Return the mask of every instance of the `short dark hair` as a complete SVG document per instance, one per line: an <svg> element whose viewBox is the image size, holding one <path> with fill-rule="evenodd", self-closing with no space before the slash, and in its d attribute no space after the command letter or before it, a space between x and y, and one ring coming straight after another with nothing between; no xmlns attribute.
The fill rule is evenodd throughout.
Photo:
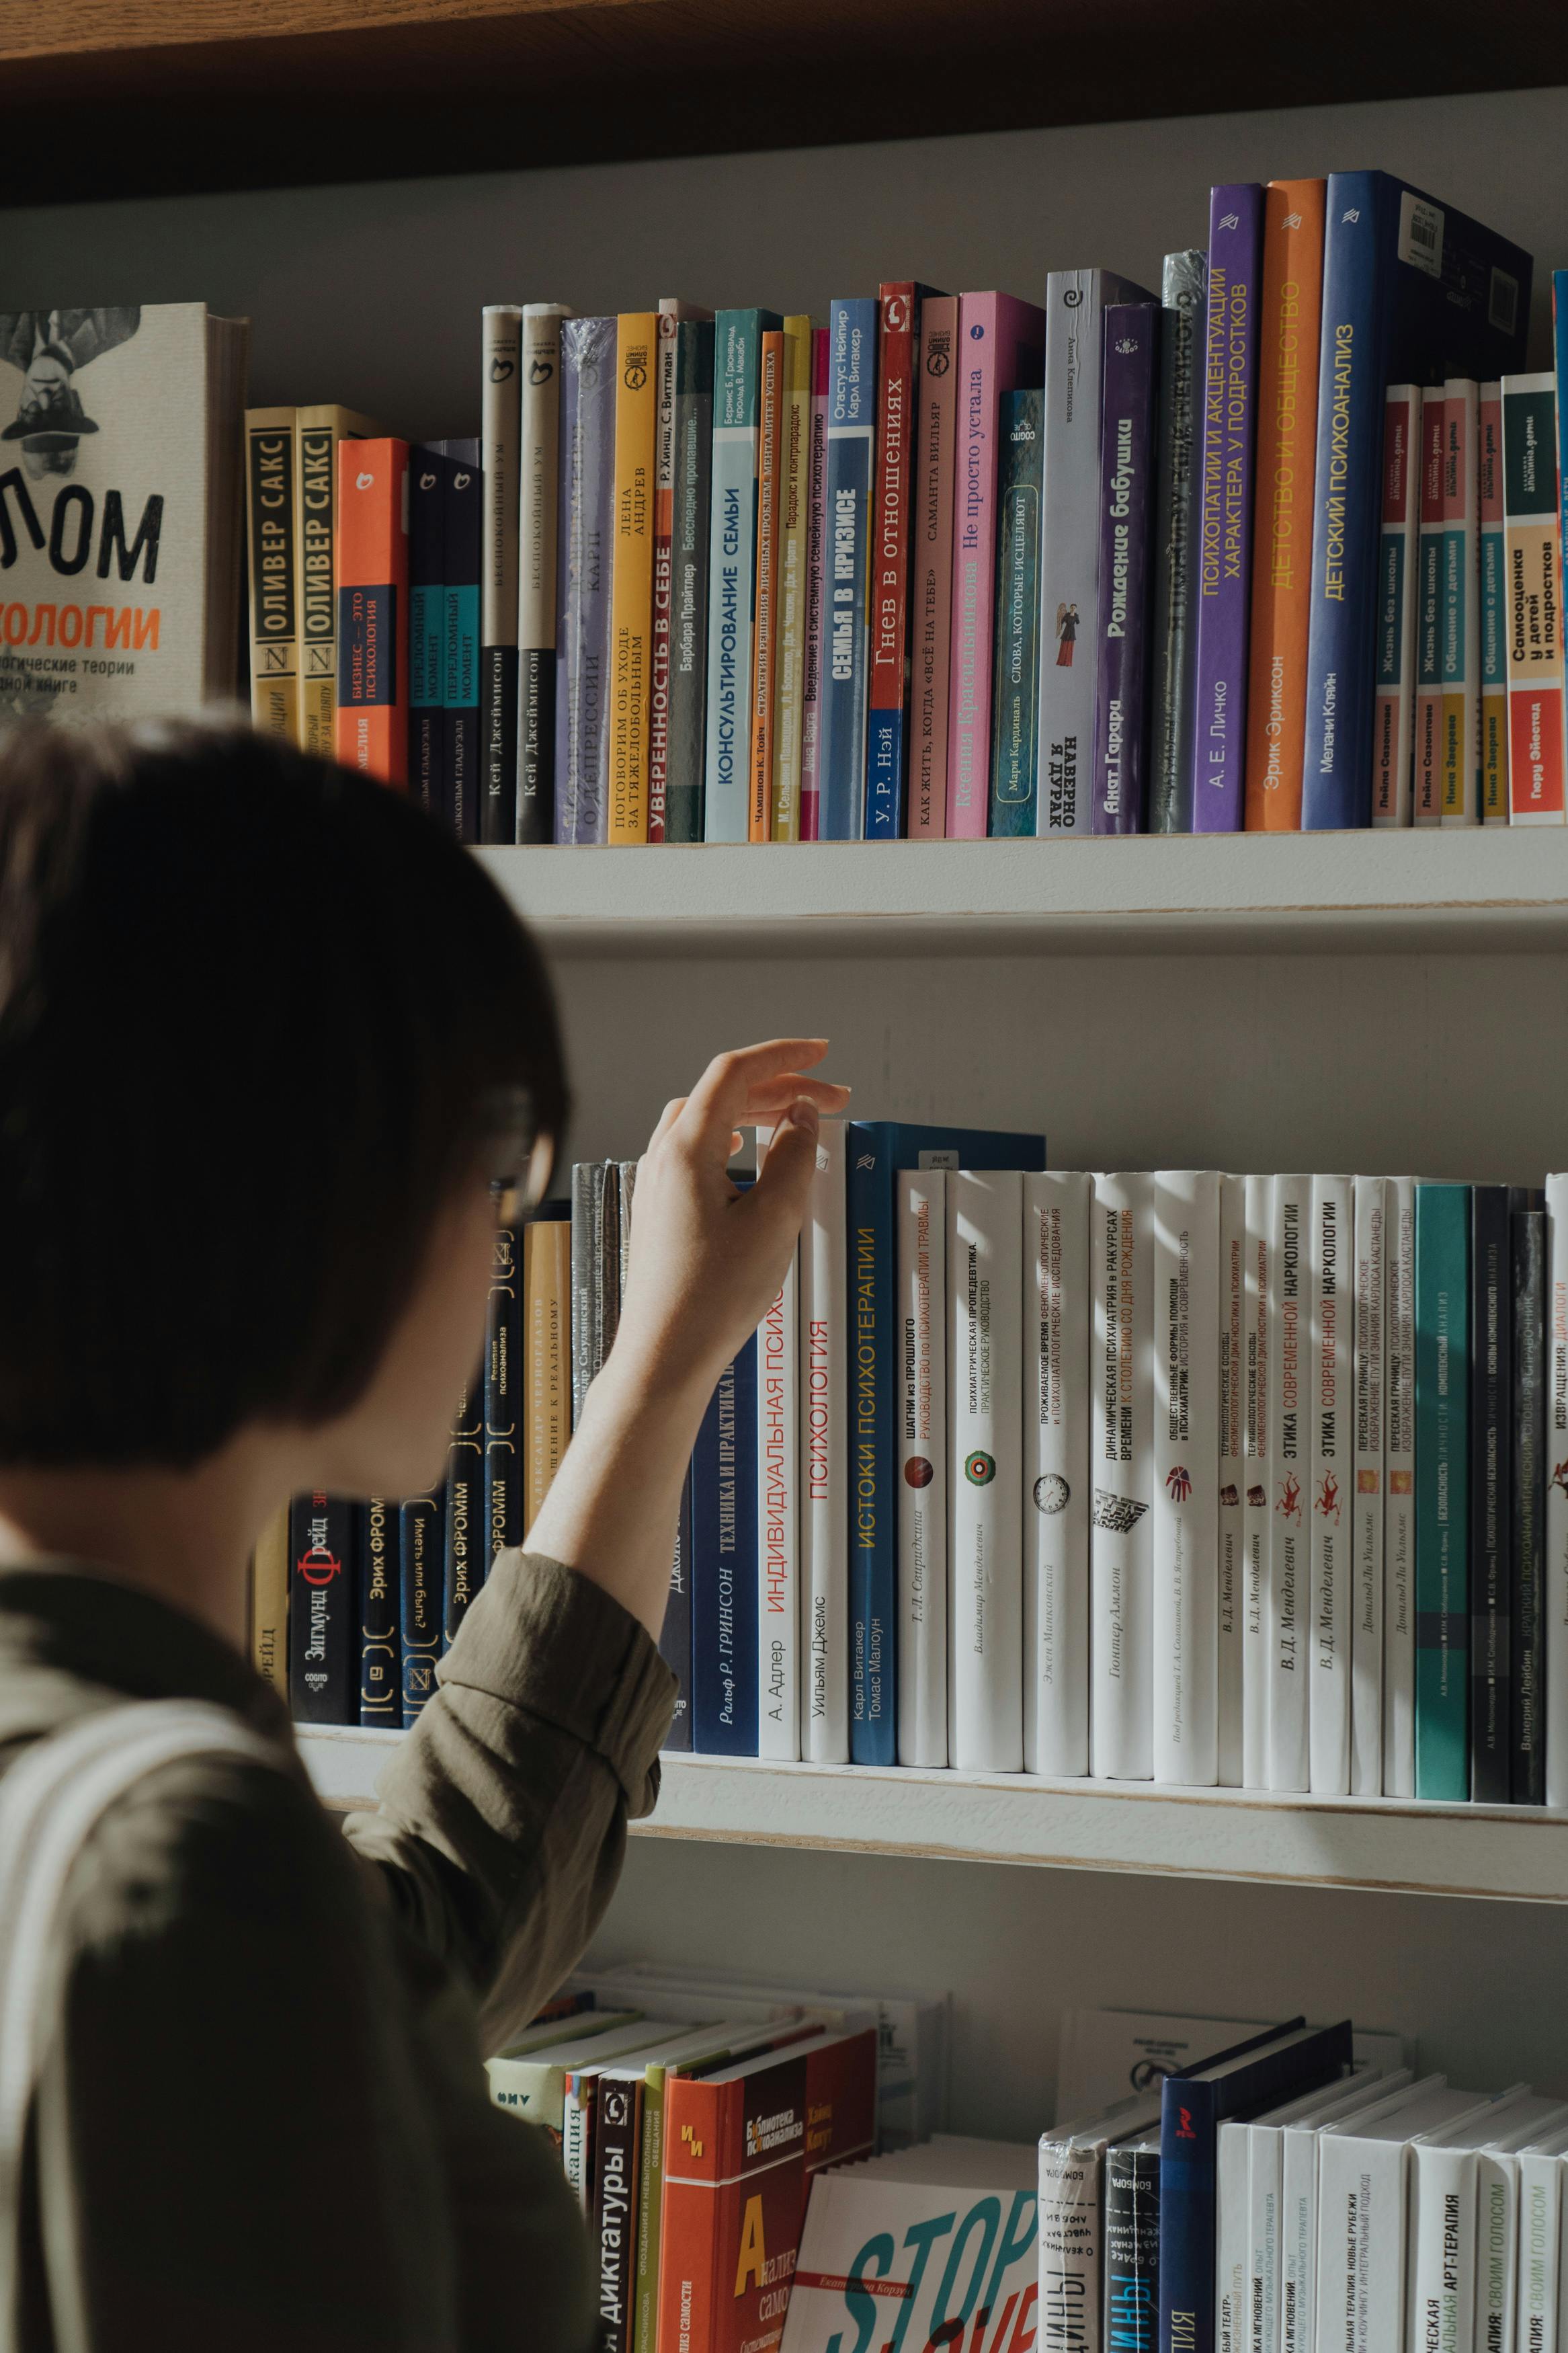
<svg viewBox="0 0 1568 2353"><path fill-rule="evenodd" d="M479 863L403 794L235 723L163 723L121 729L23 727L0 739L0 1462L192 1464L253 1419L323 1422L362 1396L421 1274L434 1225L481 1146L485 1103L498 1086L528 1089L541 1134L559 1139L567 1113L563 1059L552 993L534 944Z"/></svg>

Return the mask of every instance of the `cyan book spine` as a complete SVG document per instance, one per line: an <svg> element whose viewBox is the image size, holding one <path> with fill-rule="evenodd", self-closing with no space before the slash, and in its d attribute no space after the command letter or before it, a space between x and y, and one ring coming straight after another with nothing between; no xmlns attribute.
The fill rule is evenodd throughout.
<svg viewBox="0 0 1568 2353"><path fill-rule="evenodd" d="M608 705L611 621L616 319L564 320L562 326L561 435L561 515L558 539L555 721L555 841L574 844L604 842L607 828Z"/></svg>
<svg viewBox="0 0 1568 2353"><path fill-rule="evenodd" d="M1262 189L1256 184L1227 184L1211 190L1204 370L1194 659L1192 830L1200 834L1237 830L1243 821L1259 283L1262 230Z"/></svg>
<svg viewBox="0 0 1568 2353"><path fill-rule="evenodd" d="M414 445L409 459L409 785L411 793L428 811L442 812L446 807L443 724L445 613L444 495L448 465L446 442Z"/></svg>
<svg viewBox="0 0 1568 2353"><path fill-rule="evenodd" d="M819 839L860 839L864 830L868 660L868 601L876 417L877 301L873 298L834 299L829 314L830 380L827 409L823 660L820 684Z"/></svg>
<svg viewBox="0 0 1568 2353"><path fill-rule="evenodd" d="M1415 1509L1416 1546L1415 1797L1458 1803L1468 1799L1468 1711L1469 1664L1468 1487L1470 1187L1463 1184L1417 1184L1415 1198Z"/></svg>
<svg viewBox="0 0 1568 2353"><path fill-rule="evenodd" d="M1099 577L1097 627L1099 658L1093 758L1093 831L1099 835L1137 833L1145 827L1145 782L1149 517L1152 472L1159 307L1151 303L1108 304L1104 311Z"/></svg>
<svg viewBox="0 0 1568 2353"><path fill-rule="evenodd" d="M721 310L715 320L711 451L704 833L708 841L743 842L748 839L748 766L754 629L759 404L762 336L781 328L781 318L769 311Z"/></svg>
<svg viewBox="0 0 1568 2353"><path fill-rule="evenodd" d="M1040 517L1043 442L1043 394L1036 389L1003 394L999 416L998 515L989 832L994 836L1032 836L1037 828Z"/></svg>
<svg viewBox="0 0 1568 2353"><path fill-rule="evenodd" d="M450 462L445 504L445 615L443 706L447 798L449 819L459 840L471 844L479 841L481 793L479 651L483 518L483 486L479 439L449 439L447 448Z"/></svg>
<svg viewBox="0 0 1568 2353"><path fill-rule="evenodd" d="M1196 543L1196 496L1200 472L1196 442L1199 373L1206 305L1207 252L1194 248L1164 257L1160 359L1159 455L1152 529L1150 685L1150 831L1161 833L1189 832L1192 825L1193 618L1192 581Z"/></svg>

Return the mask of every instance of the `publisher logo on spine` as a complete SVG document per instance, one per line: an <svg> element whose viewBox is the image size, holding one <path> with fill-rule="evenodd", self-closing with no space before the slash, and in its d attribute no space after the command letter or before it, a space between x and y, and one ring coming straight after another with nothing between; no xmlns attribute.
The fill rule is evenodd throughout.
<svg viewBox="0 0 1568 2353"><path fill-rule="evenodd" d="M985 1486L992 1482L995 1476L996 1465L994 1458L983 1451L976 1450L966 1456L964 1463L964 1476L975 1486Z"/></svg>

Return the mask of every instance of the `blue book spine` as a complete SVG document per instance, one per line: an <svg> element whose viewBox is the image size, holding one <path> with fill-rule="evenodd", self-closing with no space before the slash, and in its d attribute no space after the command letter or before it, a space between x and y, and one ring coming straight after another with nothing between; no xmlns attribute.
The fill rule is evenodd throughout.
<svg viewBox="0 0 1568 2353"><path fill-rule="evenodd" d="M495 1233L488 1316L483 1386L484 1441L482 1569L486 1575L498 1552L521 1542L522 1532L521 1231L500 1225Z"/></svg>
<svg viewBox="0 0 1568 2353"><path fill-rule="evenodd" d="M483 489L479 440L453 439L447 444L450 465L445 508L443 704L447 801L450 821L460 841L478 843L480 832L479 674L480 575L482 559Z"/></svg>
<svg viewBox="0 0 1568 2353"><path fill-rule="evenodd" d="M752 1757L758 1754L757 1687L756 1451L756 1345L754 1335L726 1366L704 1417L692 1462L693 1745L700 1753Z"/></svg>
<svg viewBox="0 0 1568 2353"><path fill-rule="evenodd" d="M692 1677L692 1546L693 1471L689 1463L682 1492L665 1614L659 1639L659 1652L676 1678L678 1687L672 1722L663 1747L675 1751L690 1751L693 1745Z"/></svg>
<svg viewBox="0 0 1568 2353"><path fill-rule="evenodd" d="M361 1659L359 1719L361 1725L397 1726L403 1721L398 1599L398 1535L396 1507L374 1497L356 1509Z"/></svg>
<svg viewBox="0 0 1568 2353"><path fill-rule="evenodd" d="M1198 512L1199 536L1195 605L1192 828L1194 833L1229 832L1243 823L1259 285L1262 234L1262 189L1255 184L1229 184L1211 190Z"/></svg>
<svg viewBox="0 0 1568 2353"><path fill-rule="evenodd" d="M557 543L554 839L557 843L596 843L606 839L609 724L611 597L614 522L614 446L616 320L614 316L562 322L560 512Z"/></svg>
<svg viewBox="0 0 1568 2353"><path fill-rule="evenodd" d="M445 1514L445 1495L437 1490L420 1497L405 1500L399 1507L398 1522L402 1680L402 1719L405 1728L411 1726L436 1689L436 1669L441 1651L442 1617L442 1570Z"/></svg>
<svg viewBox="0 0 1568 2353"><path fill-rule="evenodd" d="M446 803L443 712L445 659L444 507L446 479L449 470L445 441L413 447L409 465L409 785L411 793L427 810L445 812Z"/></svg>
<svg viewBox="0 0 1568 2353"><path fill-rule="evenodd" d="M1037 830L1038 703L1040 515L1043 471L1044 395L1038 388L1003 393L999 411L998 514L989 826L991 836L1034 836Z"/></svg>
<svg viewBox="0 0 1568 2353"><path fill-rule="evenodd" d="M868 582L873 500L878 304L874 299L837 299L830 304L824 601L824 648L820 705L820 839L860 839L865 832L868 666Z"/></svg>

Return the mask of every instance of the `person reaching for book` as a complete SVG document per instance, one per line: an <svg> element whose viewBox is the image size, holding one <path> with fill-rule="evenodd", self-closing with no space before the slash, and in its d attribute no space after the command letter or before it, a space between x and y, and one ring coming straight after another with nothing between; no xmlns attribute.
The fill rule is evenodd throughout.
<svg viewBox="0 0 1568 2353"><path fill-rule="evenodd" d="M451 1400L480 1348L499 1183L541 1195L568 1107L557 1019L537 951L483 871L401 796L235 726L185 723L122 733L26 729L0 741L0 2342L23 2353L471 2353L508 2347L587 2353L598 2328L585 2232L544 2139L488 2102L481 2063L552 1993L590 1938L619 1876L627 1819L652 1808L674 1683L657 1651L684 1466L718 1374L776 1294L804 1217L820 1113L842 1109L847 1091L816 1076L825 1040L779 1039L721 1056L665 1111L639 1167L627 1292L617 1336L525 1549L501 1555L438 1672L439 1690L383 1772L377 1808L333 1826L311 1793L281 1704L244 1657L247 1565L258 1531L289 1493L416 1494L443 1462ZM757 1184L742 1192L725 1173L738 1124L773 1126Z"/></svg>

